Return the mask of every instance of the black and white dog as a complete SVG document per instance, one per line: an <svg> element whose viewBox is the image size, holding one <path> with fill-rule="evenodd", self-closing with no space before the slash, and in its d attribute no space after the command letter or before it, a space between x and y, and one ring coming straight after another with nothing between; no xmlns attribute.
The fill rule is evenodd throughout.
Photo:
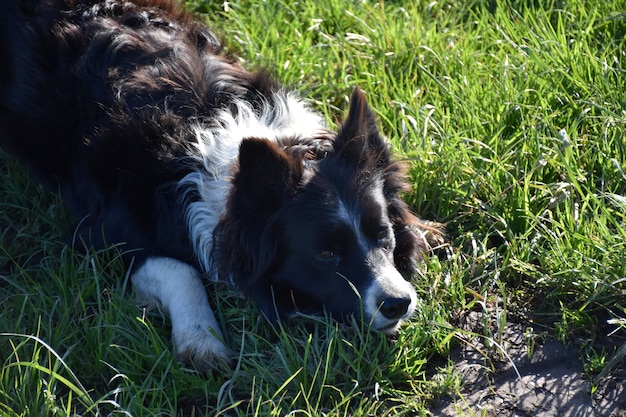
<svg viewBox="0 0 626 417"><path fill-rule="evenodd" d="M171 316L175 349L179 358L203 368L228 356L199 271L211 278L229 281L254 301L271 321L298 313L327 313L341 320L349 316L363 317L372 328L392 334L416 309L416 292L406 279L415 273L423 252L441 237L438 228L413 216L398 195L406 187L401 164L393 161L362 91L353 92L348 115L336 133L328 129L322 118L264 72L250 73L224 52L215 35L169 0L4 0L0 17L0 145L27 162L43 181L59 189L79 222L75 233L86 246L100 248L110 243L123 243L137 296L146 303L161 305Z"/></svg>

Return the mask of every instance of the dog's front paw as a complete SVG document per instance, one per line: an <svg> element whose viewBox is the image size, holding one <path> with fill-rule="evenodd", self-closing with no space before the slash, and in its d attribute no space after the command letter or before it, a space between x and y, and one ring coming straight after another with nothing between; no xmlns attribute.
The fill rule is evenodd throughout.
<svg viewBox="0 0 626 417"><path fill-rule="evenodd" d="M174 331L173 336L175 348L176 356L178 360L193 367L200 372L205 373L218 368L230 367L232 362L230 351L223 343L223 338L219 330L206 326L197 324L186 329L179 331Z"/></svg>

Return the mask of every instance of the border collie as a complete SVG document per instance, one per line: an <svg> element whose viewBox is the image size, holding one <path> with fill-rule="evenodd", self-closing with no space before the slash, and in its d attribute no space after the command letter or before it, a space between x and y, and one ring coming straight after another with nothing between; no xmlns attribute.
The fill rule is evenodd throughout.
<svg viewBox="0 0 626 417"><path fill-rule="evenodd" d="M407 280L416 272L423 253L442 236L437 226L414 217L399 196L406 186L402 164L393 161L362 91L353 90L347 117L336 132L329 129L321 116L264 72L249 72L224 51L216 36L172 1L163 0L4 0L0 21L0 145L26 162L43 182L59 190L78 221L75 234L85 247L101 248L111 243L122 244L138 300L164 308L171 317L173 342L178 359L208 369L215 361L228 360L229 354L208 300L202 277L230 282L257 305L270 322L297 314L327 314L340 320L351 316L362 317L373 329L392 334L416 309L416 292Z"/></svg>

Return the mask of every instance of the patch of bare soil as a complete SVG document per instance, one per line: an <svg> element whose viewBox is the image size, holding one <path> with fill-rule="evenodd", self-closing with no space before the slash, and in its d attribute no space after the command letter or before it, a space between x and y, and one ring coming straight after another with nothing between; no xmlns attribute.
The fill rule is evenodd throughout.
<svg viewBox="0 0 626 417"><path fill-rule="evenodd" d="M476 337L454 350L451 357L463 380L463 386L460 393L452 397L440 398L434 402L431 410L434 416L486 416L585 417L626 417L626 371L623 366L613 370L599 385L592 395L590 381L585 375L577 347L566 347L563 343L553 340L529 344L524 327L518 324L506 324L496 359L487 360L485 352L494 352L494 346L485 346L484 339Z"/></svg>

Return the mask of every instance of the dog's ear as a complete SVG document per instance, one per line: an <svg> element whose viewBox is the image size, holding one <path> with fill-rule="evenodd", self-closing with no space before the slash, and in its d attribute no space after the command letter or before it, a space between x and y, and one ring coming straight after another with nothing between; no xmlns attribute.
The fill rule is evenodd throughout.
<svg viewBox="0 0 626 417"><path fill-rule="evenodd" d="M227 207L214 232L215 241L219 247L220 265L218 273L227 279L231 279L248 295L253 296L254 291L262 291L270 297L269 288L263 288L263 283L258 281L269 267L276 254L278 241L277 228L272 226L276 211L295 194L303 172L302 160L297 156L289 155L273 142L264 139L250 138L241 142L239 153L238 167L232 180L232 190L227 202Z"/></svg>
<svg viewBox="0 0 626 417"><path fill-rule="evenodd" d="M250 138L243 141L240 146L238 170L233 181L234 189L238 195L238 203L246 207L254 207L258 209L275 209L284 203L285 199L293 195L303 174L303 165L301 159L296 156L287 154L274 143L268 140L255 138Z"/></svg>
<svg viewBox="0 0 626 417"><path fill-rule="evenodd" d="M375 164L377 168L381 168L389 164L391 159L389 148L378 129L375 115L369 106L364 93L357 86L351 95L349 112L347 117L341 126L335 144L335 149L338 154L353 162L357 162L361 166L371 163Z"/></svg>
<svg viewBox="0 0 626 417"><path fill-rule="evenodd" d="M418 270L418 264L423 258L423 254L436 252L443 247L447 239L445 232L444 225L439 223L422 220L406 210L402 210L404 215L400 221L398 216L393 224L396 241L396 246L394 250L394 262L400 273L408 279Z"/></svg>

